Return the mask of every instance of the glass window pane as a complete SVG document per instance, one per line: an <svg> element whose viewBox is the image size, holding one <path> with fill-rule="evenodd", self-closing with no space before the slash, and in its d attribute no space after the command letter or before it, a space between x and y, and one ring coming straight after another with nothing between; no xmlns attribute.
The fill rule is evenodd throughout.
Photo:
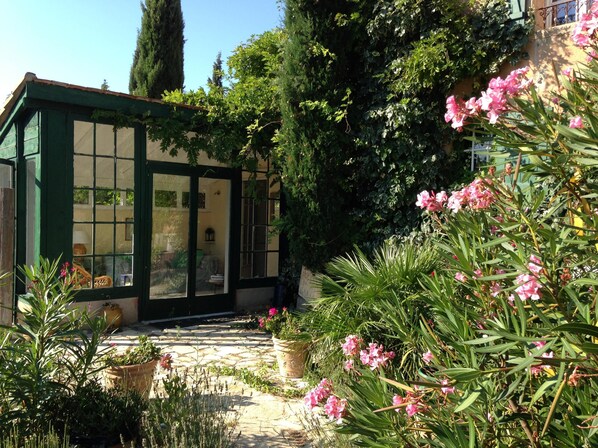
<svg viewBox="0 0 598 448"><path fill-rule="evenodd" d="M113 156L115 155L114 129L112 125L100 124L96 124L96 155Z"/></svg>
<svg viewBox="0 0 598 448"><path fill-rule="evenodd" d="M133 239L134 231L133 222L128 223L122 223L116 225L116 253L132 253L133 245Z"/></svg>
<svg viewBox="0 0 598 448"><path fill-rule="evenodd" d="M93 188L93 157L87 156L75 155L73 160L74 164L74 187L86 187Z"/></svg>
<svg viewBox="0 0 598 448"><path fill-rule="evenodd" d="M89 222L93 221L93 208L91 203L85 204L81 204L75 203L73 209L73 222ZM80 200L89 199L92 194L92 190L75 190L75 200Z"/></svg>
<svg viewBox="0 0 598 448"><path fill-rule="evenodd" d="M95 190L95 204L99 206L113 206L117 201L117 197L119 197L119 193L111 189L105 188L99 188ZM112 220L113 216L112 214L107 215L99 211L98 210L97 219L103 221Z"/></svg>
<svg viewBox="0 0 598 448"><path fill-rule="evenodd" d="M134 128L122 128L117 130L117 149L116 153L117 157L122 158L134 158Z"/></svg>
<svg viewBox="0 0 598 448"><path fill-rule="evenodd" d="M177 192L168 190L156 190L155 193L154 203L155 207L168 208L175 208L177 205Z"/></svg>
<svg viewBox="0 0 598 448"><path fill-rule="evenodd" d="M115 186L114 181L114 158L96 157L96 187L114 189Z"/></svg>
<svg viewBox="0 0 598 448"><path fill-rule="evenodd" d="M76 205L89 205L90 203L91 190L89 189L77 189L77 188L73 190L73 203Z"/></svg>
<svg viewBox="0 0 598 448"><path fill-rule="evenodd" d="M95 237L94 252L96 255L101 254L107 254L114 253L114 224L95 224Z"/></svg>
<svg viewBox="0 0 598 448"><path fill-rule="evenodd" d="M132 189L134 182L134 162L131 160L125 160L117 159L116 162L117 173L116 174L116 189L121 190Z"/></svg>
<svg viewBox="0 0 598 448"><path fill-rule="evenodd" d="M269 277L273 277L278 276L279 272L278 273L279 253L277 252L269 252L267 255L267 276Z"/></svg>
<svg viewBox="0 0 598 448"><path fill-rule="evenodd" d="M93 137L94 133L93 130L94 128L93 123L78 121L74 121L74 152L80 154L84 154L93 155Z"/></svg>

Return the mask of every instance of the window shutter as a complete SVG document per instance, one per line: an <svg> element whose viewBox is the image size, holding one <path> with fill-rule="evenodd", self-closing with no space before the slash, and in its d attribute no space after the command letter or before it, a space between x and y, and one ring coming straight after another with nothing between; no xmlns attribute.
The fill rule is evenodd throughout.
<svg viewBox="0 0 598 448"><path fill-rule="evenodd" d="M526 15L526 0L509 0L511 7L511 20L523 20Z"/></svg>

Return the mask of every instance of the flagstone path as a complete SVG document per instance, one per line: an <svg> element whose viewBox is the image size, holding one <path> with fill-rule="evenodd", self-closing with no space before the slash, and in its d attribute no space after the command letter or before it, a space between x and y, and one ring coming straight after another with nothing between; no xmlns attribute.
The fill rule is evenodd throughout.
<svg viewBox="0 0 598 448"><path fill-rule="evenodd" d="M134 324L110 336L106 344L116 344L119 350L135 344L138 334L147 334L161 348L163 353L173 353L174 366L223 366L249 369L253 371L271 369L275 361L270 335L253 330L245 329L246 319L241 318L237 320L220 320L216 322L208 322L186 327L181 322L181 327L169 328L162 330L153 326L141 324ZM241 433L236 445L240 448L293 448L309 446L306 435L300 422L299 417L303 411L302 399L289 399L259 392L229 377L222 377L228 384L239 419L237 430Z"/></svg>

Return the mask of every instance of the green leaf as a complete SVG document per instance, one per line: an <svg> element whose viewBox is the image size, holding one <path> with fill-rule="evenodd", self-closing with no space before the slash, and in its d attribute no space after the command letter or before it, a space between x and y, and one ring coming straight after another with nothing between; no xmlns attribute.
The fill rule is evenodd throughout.
<svg viewBox="0 0 598 448"><path fill-rule="evenodd" d="M530 402L530 406L534 404L537 400L541 398L547 390L547 389L556 385L557 384L557 380L555 377L554 379L550 379L543 383L540 387L534 394Z"/></svg>
<svg viewBox="0 0 598 448"><path fill-rule="evenodd" d="M470 406L478 399L481 394L481 390L477 389L469 393L463 401L456 407L454 412L460 412L466 409Z"/></svg>
<svg viewBox="0 0 598 448"><path fill-rule="evenodd" d="M462 381L465 382L473 380L481 376L483 372L477 369L469 368L451 368L441 371L450 378L454 379L458 381Z"/></svg>
<svg viewBox="0 0 598 448"><path fill-rule="evenodd" d="M582 323L571 323L569 324L565 324L554 328L552 332L565 332L577 334L587 336L598 337L598 327L593 325Z"/></svg>

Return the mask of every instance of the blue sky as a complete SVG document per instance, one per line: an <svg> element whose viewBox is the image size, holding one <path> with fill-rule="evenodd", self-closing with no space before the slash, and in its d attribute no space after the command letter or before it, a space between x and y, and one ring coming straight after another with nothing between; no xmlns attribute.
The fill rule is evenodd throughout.
<svg viewBox="0 0 598 448"><path fill-rule="evenodd" d="M40 78L99 88L105 78L112 90L127 93L130 67L136 43L137 31L141 23L140 0L0 0L0 17L2 21L0 28L1 55L0 74L0 109L6 97L18 84L26 72L33 72ZM189 90L205 85L218 51L222 51L224 62L233 49L251 37L280 25L284 14L277 0L181 0L185 25L185 88Z"/></svg>

